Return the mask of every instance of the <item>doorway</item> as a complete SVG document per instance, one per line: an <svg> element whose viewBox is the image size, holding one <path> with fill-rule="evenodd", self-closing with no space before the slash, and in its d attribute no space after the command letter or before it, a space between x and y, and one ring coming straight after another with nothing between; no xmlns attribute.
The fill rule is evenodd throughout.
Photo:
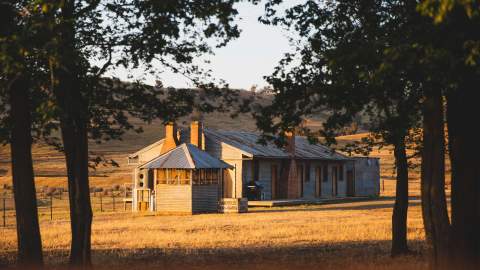
<svg viewBox="0 0 480 270"><path fill-rule="evenodd" d="M299 194L299 198L302 198L304 194L304 168L303 164L299 164L297 167L298 185Z"/></svg>
<svg viewBox="0 0 480 270"><path fill-rule="evenodd" d="M353 170L348 170L347 173L347 196L353 197L354 195L355 197L355 188L354 175Z"/></svg>
<svg viewBox="0 0 480 270"><path fill-rule="evenodd" d="M278 181L278 167L276 164L272 164L274 165L271 165L271 199L277 199Z"/></svg>
<svg viewBox="0 0 480 270"><path fill-rule="evenodd" d="M332 196L337 197L338 195L338 166L334 165L333 167L332 165Z"/></svg>
<svg viewBox="0 0 480 270"><path fill-rule="evenodd" d="M317 197L321 197L321 193L322 177L322 168L323 167L320 166L316 167L315 180L315 188L316 186L315 195Z"/></svg>

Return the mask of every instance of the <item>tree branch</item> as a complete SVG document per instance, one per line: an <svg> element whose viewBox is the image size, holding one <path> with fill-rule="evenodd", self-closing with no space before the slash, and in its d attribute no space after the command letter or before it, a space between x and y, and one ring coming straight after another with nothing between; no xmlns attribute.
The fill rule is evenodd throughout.
<svg viewBox="0 0 480 270"><path fill-rule="evenodd" d="M109 54L107 62L105 63L104 64L96 74L96 75L94 76L99 77L104 74L107 69L112 63L112 57L113 51L112 46L108 46L108 52Z"/></svg>
<svg viewBox="0 0 480 270"><path fill-rule="evenodd" d="M93 10L99 5L100 1L101 0L93 0L89 5L78 11L75 17L80 17L89 12Z"/></svg>

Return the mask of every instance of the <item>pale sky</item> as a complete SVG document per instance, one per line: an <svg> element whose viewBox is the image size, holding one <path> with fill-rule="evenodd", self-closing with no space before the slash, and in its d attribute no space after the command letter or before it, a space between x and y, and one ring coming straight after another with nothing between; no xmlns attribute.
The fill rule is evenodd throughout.
<svg viewBox="0 0 480 270"><path fill-rule="evenodd" d="M242 3L237 5L239 13L238 17L242 19L238 21L239 27L242 31L239 38L232 41L222 48L214 50L215 55L206 56L206 59L210 60L210 64L206 65L202 64L201 67L205 69L211 69L214 78L224 80L229 84L231 88L239 88L248 89L253 85L257 85L260 87L267 85L263 77L272 73L279 60L283 57L284 53L292 51L287 38L288 33L278 27L264 25L257 20L259 16L263 15L264 9L263 2L256 6L246 3ZM164 86L172 86L177 88L186 87L192 87L192 83L181 75L166 71L155 75L159 77ZM120 79L127 80L127 72L124 70L117 70L109 74L120 77ZM154 84L155 80L154 76L146 76L146 82L149 84ZM299 1L295 0L287 0L287 6ZM132 74L132 70L128 73Z"/></svg>

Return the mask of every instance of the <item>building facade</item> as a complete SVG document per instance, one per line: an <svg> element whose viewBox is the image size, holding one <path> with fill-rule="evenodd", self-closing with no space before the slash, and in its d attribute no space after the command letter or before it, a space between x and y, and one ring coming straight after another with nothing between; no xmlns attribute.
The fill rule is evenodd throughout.
<svg viewBox="0 0 480 270"><path fill-rule="evenodd" d="M348 157L320 144L310 144L305 137L290 135L287 142L288 146L284 149L280 148L269 142L262 144L258 143L259 135L253 132L231 131L225 131L205 129L201 123L193 121L188 129L177 131L172 123L166 127L166 137L136 152L128 157L128 163L136 166L133 182L138 184L139 176L138 171L143 170L144 174L155 179L149 181L156 181L156 173L149 172L154 168L146 168L145 165L165 154L165 149L172 149L183 143L188 143L201 152L225 164L219 173L217 189L218 193L218 201L226 199L271 200L298 199L313 200L317 199L362 196L378 196L380 188L379 160L375 158L361 157ZM170 196L179 197L178 193L170 192ZM162 204L157 197L156 202L157 206Z"/></svg>

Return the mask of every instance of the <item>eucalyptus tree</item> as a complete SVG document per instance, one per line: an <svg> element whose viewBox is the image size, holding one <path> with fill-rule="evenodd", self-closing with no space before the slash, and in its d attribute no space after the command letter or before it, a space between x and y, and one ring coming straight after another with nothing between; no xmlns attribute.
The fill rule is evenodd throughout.
<svg viewBox="0 0 480 270"><path fill-rule="evenodd" d="M445 33L440 40L436 49L443 52L443 58L447 60L447 64L442 66L444 73L443 80L447 86L446 97L446 115L448 131L448 143L451 166L451 225L449 229L449 242L448 258L450 262L449 267L458 266L469 269L476 269L480 263L480 211L480 172L477 164L480 160L478 153L480 148L476 140L476 133L471 129L471 125L477 121L480 110L476 101L478 94L478 85L480 81L480 53L480 34L478 30L480 26L480 3L475 0L460 1L456 0L444 0L436 1L426 0L421 2L419 8L423 13L432 17L439 28L445 29Z"/></svg>
<svg viewBox="0 0 480 270"><path fill-rule="evenodd" d="M298 123L302 117L323 106L333 111L333 115L325 125L327 135L350 120L352 115L362 111L390 121L374 121L386 135L399 134L404 130L417 124L418 115L421 110L423 132L422 149L422 210L427 238L432 245L437 267L451 267L458 264L472 269L479 265L480 251L480 241L478 201L478 144L470 127L479 113L475 98L479 81L478 54L480 35L478 28L480 22L478 1L472 0L464 1L448 0L434 1L309 1L287 11L283 17L275 17L274 5L282 1L270 1L267 5L267 17L275 18L266 22L286 25L307 38L299 43L300 63L292 68L289 64L295 59L288 54L270 81L276 86L278 93L273 106L264 109L265 117L259 117L259 124L267 132L273 132ZM452 221L450 226L445 195L444 134L444 122L447 121L449 153L452 166ZM386 117L381 107L412 95L419 100L400 109ZM384 92L383 101L371 95ZM433 21L421 16L419 12L435 17ZM400 132L391 133L390 127L398 127ZM443 112L445 101L447 113ZM395 229L393 235L395 248ZM282 107L289 109L281 112Z"/></svg>
<svg viewBox="0 0 480 270"><path fill-rule="evenodd" d="M46 18L50 18L48 32L51 38L48 44L49 52L49 68L52 80L52 93L56 105L55 114L59 120L63 144L60 145L65 153L67 167L72 237L70 263L74 265L91 265L91 230L92 214L89 195L88 172L88 138L100 142L104 140L120 138L124 131L135 128L129 121L130 116L138 117L146 121L159 118L167 121L190 112L193 106L193 95L186 91L165 91L159 88L144 86L140 84L131 84L127 87L120 86L113 80L101 79L108 70L120 66L127 68L146 67L146 72L154 71L154 64L158 63L183 73L198 83L199 69L192 63L195 58L203 54L211 52L212 46L220 47L239 35L239 30L233 21L237 13L234 5L238 0L192 1L136 1L132 0L88 1L71 0L63 1L46 1L39 1ZM203 90L215 97L221 96L222 92L210 84L202 85ZM207 100L199 107L204 110L223 109ZM232 97L225 97L226 102L233 101ZM102 64L94 66L93 62Z"/></svg>
<svg viewBox="0 0 480 270"><path fill-rule="evenodd" d="M287 55L273 74L267 78L277 91L273 105L263 109L257 116L259 126L266 134L280 132L288 127L298 125L303 117L322 110L329 110L331 114L325 123L322 132L309 134L326 136L328 142L333 142L337 131L350 122L358 114L368 115L374 140L369 141L393 146L397 176L396 196L392 219L392 256L408 253L407 237L408 181L408 159L407 150L412 131L419 127L423 94L422 73L418 59L419 48L415 46L414 39L424 35L429 36L431 23L416 11L416 1L373 1L307 1L285 11L282 16L276 16L275 6L280 1L270 1L267 5L267 15L263 18L264 22L287 27L295 31L300 37L295 55Z"/></svg>
<svg viewBox="0 0 480 270"><path fill-rule="evenodd" d="M1 144L10 144L13 188L16 216L18 256L17 261L21 267L40 267L43 263L42 248L37 209L37 204L33 168L31 147L33 139L38 137L38 133L48 116L42 108L46 99L45 93L41 89L47 81L41 47L43 34L40 25L35 23L37 14L31 13L23 9L26 1L1 1L0 6L0 139ZM43 126L44 130L49 130Z"/></svg>

